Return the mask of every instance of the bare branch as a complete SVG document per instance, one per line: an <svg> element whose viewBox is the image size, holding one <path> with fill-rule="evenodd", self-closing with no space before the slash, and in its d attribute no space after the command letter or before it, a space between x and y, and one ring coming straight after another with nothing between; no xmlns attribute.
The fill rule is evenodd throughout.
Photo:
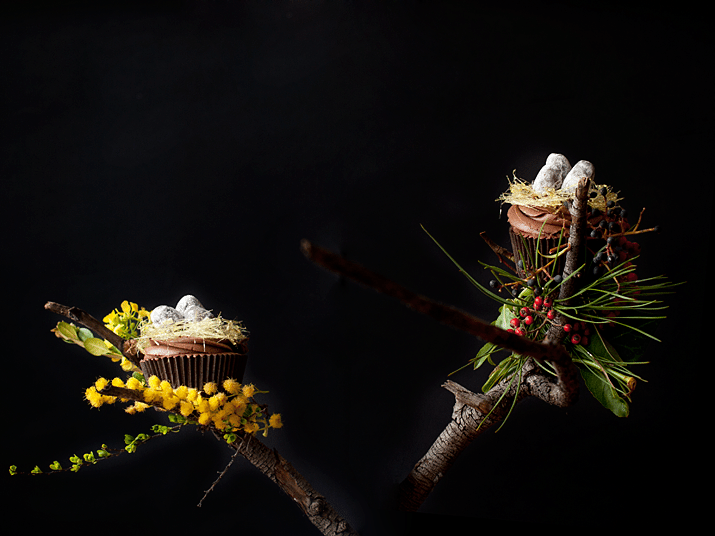
<svg viewBox="0 0 715 536"><path fill-rule="evenodd" d="M418 294L358 264L311 243L307 240L303 240L301 246L305 255L315 263L333 272L351 279L374 290L398 299L411 309L429 316L442 323L471 334L485 341L491 342L503 348L519 354L532 357L538 360L565 364L570 362L570 356L560 345L544 344L517 335L497 327L457 308L445 305Z"/></svg>

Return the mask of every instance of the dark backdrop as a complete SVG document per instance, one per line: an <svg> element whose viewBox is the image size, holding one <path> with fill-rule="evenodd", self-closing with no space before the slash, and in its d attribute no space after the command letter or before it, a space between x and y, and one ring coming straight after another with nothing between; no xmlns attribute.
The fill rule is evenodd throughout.
<svg viewBox="0 0 715 536"><path fill-rule="evenodd" d="M574 527L677 519L687 523L698 510L691 483L711 468L697 459L703 445L696 422L699 381L712 354L706 319L707 274L699 268L707 258L712 221L711 106L712 69L706 68L704 15L672 5L637 10L606 4L577 10L555 2L536 7L466 8L465 4L397 2L215 2L154 4L137 8L101 3L5 12L2 19L3 120L0 171L4 199L5 341L4 459L24 471L107 445L121 447L123 434L145 432L161 416L129 416L116 407L89 408L82 393L100 375L112 377L119 371L107 360L59 343L49 331L60 318L42 309L47 300L78 306L100 318L127 298L150 309L192 292L208 307L243 321L252 334L246 380L271 392L260 398L284 417L285 426L266 439L318 488L362 534L416 534L466 521L474 528L502 522L564 523ZM662 234L641 237L643 272L689 281L669 302L669 318L659 333L663 343L651 345L629 419L614 418L584 391L579 404L565 411L534 401L521 403L501 432L483 435L464 453L417 514L396 514L391 502L394 489L448 422L454 398L439 385L478 350L480 342L410 311L397 302L331 275L307 261L298 248L303 237L334 250L424 294L492 320L497 308L469 285L419 227L422 223L469 271L482 278L477 260L496 261L477 233L484 231L506 246L506 223L495 200L513 173L532 180L550 151L595 163L598 180L620 190L632 214L645 207L644 224L663 226ZM200 509L195 506L231 454L215 440L188 429L76 474L6 478L8 515L43 528L91 523L98 530L249 530L254 534L317 534L294 503L243 460L238 460ZM477 391L487 372L464 372L452 378Z"/></svg>

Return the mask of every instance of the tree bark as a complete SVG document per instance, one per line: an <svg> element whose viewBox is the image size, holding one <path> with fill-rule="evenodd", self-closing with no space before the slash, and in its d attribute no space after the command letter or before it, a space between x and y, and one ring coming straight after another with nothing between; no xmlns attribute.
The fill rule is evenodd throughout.
<svg viewBox="0 0 715 536"><path fill-rule="evenodd" d="M240 439L229 445L236 450L261 472L275 483L294 500L312 523L326 536L345 536L358 534L340 515L328 502L322 495L318 493L302 475L284 458L275 449L271 449L253 436L249 434L242 433Z"/></svg>
<svg viewBox="0 0 715 536"><path fill-rule="evenodd" d="M455 400L450 421L425 454L416 464L398 488L397 508L404 511L417 511L463 450L485 431L502 421L509 413L511 407L527 396L534 396L552 404L564 407L572 404L570 390L555 384L543 374L533 362L529 359L522 370L523 376L521 382L507 378L502 381L485 394L475 394L464 387L449 380L441 386L454 394Z"/></svg>

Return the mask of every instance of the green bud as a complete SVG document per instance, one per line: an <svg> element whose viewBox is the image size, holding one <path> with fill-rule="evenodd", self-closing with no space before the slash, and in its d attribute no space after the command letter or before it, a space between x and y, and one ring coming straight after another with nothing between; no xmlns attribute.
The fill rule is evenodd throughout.
<svg viewBox="0 0 715 536"><path fill-rule="evenodd" d="M57 461L55 461L49 466L51 470L57 471L62 470L61 464Z"/></svg>
<svg viewBox="0 0 715 536"><path fill-rule="evenodd" d="M32 474L41 474L42 472L42 470L38 467L40 466L35 466L31 471Z"/></svg>
<svg viewBox="0 0 715 536"><path fill-rule="evenodd" d="M9 468L9 474L12 475L16 475L17 473L17 468L15 465L11 465Z"/></svg>

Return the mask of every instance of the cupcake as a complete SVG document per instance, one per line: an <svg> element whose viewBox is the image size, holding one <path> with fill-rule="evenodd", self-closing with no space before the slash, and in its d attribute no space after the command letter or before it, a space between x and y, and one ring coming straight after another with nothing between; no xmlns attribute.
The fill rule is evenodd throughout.
<svg viewBox="0 0 715 536"><path fill-rule="evenodd" d="M529 273L541 267L550 260L546 255L552 255L558 251L559 246L567 244L570 224L570 216L564 206L552 212L548 208L523 205L512 205L506 214L510 225L509 235L516 265L519 276L523 278ZM562 267L559 259L554 273L560 273Z"/></svg>
<svg viewBox="0 0 715 536"><path fill-rule="evenodd" d="M507 213L510 240L519 277L525 278L551 261L556 253L563 250L568 242L571 219L569 206L575 191L575 186L582 177L590 178L588 228L597 229L609 200L613 201L617 199L615 194L594 184L595 168L590 162L583 160L572 167L563 155L553 153L549 156L532 184L517 181L511 184L509 191L498 199L511 205ZM563 269L564 255L554 260L554 264L548 270L549 274L561 274ZM548 276L542 274L542 280Z"/></svg>
<svg viewBox="0 0 715 536"><path fill-rule="evenodd" d="M141 359L140 365L145 377L155 376L167 381L175 388L181 385L200 389L208 382L214 382L220 387L228 377L241 383L247 359L247 348L248 334L238 323L214 316L210 311L206 310L194 296L188 295L182 298L175 307L162 305L152 311L149 322L140 326L141 335L135 343Z"/></svg>

